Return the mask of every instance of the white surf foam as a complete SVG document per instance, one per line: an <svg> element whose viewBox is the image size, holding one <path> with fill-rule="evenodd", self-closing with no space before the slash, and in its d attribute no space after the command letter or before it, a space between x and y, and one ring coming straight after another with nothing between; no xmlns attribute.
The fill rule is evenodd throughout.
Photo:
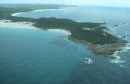
<svg viewBox="0 0 130 84"><path fill-rule="evenodd" d="M122 64L126 62L124 59L123 61L119 55L118 57L118 53L120 52L124 52L123 51L116 51L114 55L113 56L114 59L110 59L110 61L111 63Z"/></svg>
<svg viewBox="0 0 130 84"><path fill-rule="evenodd" d="M60 33L68 36L71 35L70 31L69 31L62 29L47 29L47 31L56 33Z"/></svg>
<svg viewBox="0 0 130 84"><path fill-rule="evenodd" d="M88 58L87 59L86 57L84 62L88 64L91 64L92 63L92 59Z"/></svg>
<svg viewBox="0 0 130 84"><path fill-rule="evenodd" d="M115 59L110 61L112 62L110 63L114 63L121 64L127 62L125 60Z"/></svg>
<svg viewBox="0 0 130 84"><path fill-rule="evenodd" d="M123 46L122 51L116 51L114 55L113 54L114 59L110 59L110 62L113 63L120 64L120 67L126 67L122 64L126 63L126 61L121 59L120 55L119 57L118 54L120 52L127 52L128 50L129 48L130 50L130 43L128 43L124 48Z"/></svg>

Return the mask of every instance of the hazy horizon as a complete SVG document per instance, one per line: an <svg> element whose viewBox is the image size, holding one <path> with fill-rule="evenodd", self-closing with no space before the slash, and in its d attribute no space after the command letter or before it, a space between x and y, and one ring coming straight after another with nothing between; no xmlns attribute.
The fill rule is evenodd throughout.
<svg viewBox="0 0 130 84"><path fill-rule="evenodd" d="M82 6L87 5L85 6L89 5L92 6L90 5L95 6L108 6L112 7L110 6L115 7L130 7L130 0L124 0L126 1L118 0L113 0L115 1L111 0L106 0L108 1L100 0L73 0L75 1L71 0L46 0L48 1L42 0L0 0L0 4L54 4L69 5L84 5Z"/></svg>

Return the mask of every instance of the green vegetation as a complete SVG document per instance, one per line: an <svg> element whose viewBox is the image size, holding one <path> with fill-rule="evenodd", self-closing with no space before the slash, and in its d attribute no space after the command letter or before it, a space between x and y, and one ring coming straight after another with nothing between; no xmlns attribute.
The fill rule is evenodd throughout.
<svg viewBox="0 0 130 84"><path fill-rule="evenodd" d="M11 20L13 22L23 22L23 21L27 22L31 22L35 23L32 25L41 29L63 29L67 30L71 32L71 35L68 37L73 40L77 40L84 43L88 43L92 45L89 45L91 50L92 50L96 53L104 55L109 55L113 54L116 50L120 50L119 47L121 48L121 47L125 46L126 42L125 40L117 37L106 32L107 27L103 26L106 23L99 23L81 22L77 22L69 19L53 18L40 18L36 19L32 18L18 17L11 16L11 14L18 12L22 12L31 11L37 9L41 9L46 8L48 7L40 6L41 7L35 6L19 6L21 7L15 6L3 6L5 7L0 7L0 17L1 21L3 19ZM52 8L58 8L58 6L56 6ZM116 46L115 47L111 47L114 46ZM119 45L117 46L114 45ZM49 8L51 8L50 6ZM107 44L109 45L106 45ZM110 46L111 45L113 46Z"/></svg>
<svg viewBox="0 0 130 84"><path fill-rule="evenodd" d="M40 19L35 19L34 23L35 21L35 24L33 25L39 28L46 29L65 29L71 32L72 33L70 37L73 39L74 37L74 39L83 40L90 42L94 44L102 44L111 43L115 43L117 41L117 37L114 36L108 33L103 31L103 30L107 28L104 26L100 26L105 23L97 23L81 22L76 22L72 20L68 19L51 18L38 18ZM94 30L85 30L82 28L87 28L85 29L89 28ZM104 34L105 32L105 36Z"/></svg>

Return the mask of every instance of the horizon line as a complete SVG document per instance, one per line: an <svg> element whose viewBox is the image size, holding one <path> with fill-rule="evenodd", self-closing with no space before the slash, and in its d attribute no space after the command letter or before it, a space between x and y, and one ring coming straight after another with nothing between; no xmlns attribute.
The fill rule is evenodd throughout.
<svg viewBox="0 0 130 84"><path fill-rule="evenodd" d="M121 8L130 8L129 6L112 6L98 5L87 5L89 4L83 5L78 5L74 4L76 5L69 4L65 4L51 3L0 3L2 5L57 5L70 6L89 6L102 7L108 7Z"/></svg>

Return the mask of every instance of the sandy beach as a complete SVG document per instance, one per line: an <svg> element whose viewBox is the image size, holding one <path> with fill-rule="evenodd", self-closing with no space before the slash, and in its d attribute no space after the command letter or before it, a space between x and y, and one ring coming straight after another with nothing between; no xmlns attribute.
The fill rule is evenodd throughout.
<svg viewBox="0 0 130 84"><path fill-rule="evenodd" d="M33 26L31 25L34 23L26 22L14 22L16 23L9 21L11 20L0 20L0 27L3 27L14 28L12 29L17 28L31 29L37 29L38 31L38 28L36 28Z"/></svg>
<svg viewBox="0 0 130 84"><path fill-rule="evenodd" d="M33 12L31 13L42 11L57 11L62 10L60 11L64 10L64 8L60 8L58 9L42 9L31 11L27 11L29 12ZM12 16L18 16L18 15L26 12L17 12L19 13L14 13L10 15Z"/></svg>
<svg viewBox="0 0 130 84"><path fill-rule="evenodd" d="M25 13L23 12L17 12L19 13L14 13L10 15L12 16L16 16L22 13Z"/></svg>
<svg viewBox="0 0 130 84"><path fill-rule="evenodd" d="M44 11L56 11L59 10L57 11L62 10L60 11L64 10L64 8L60 8L58 9L43 9L31 11L31 12L35 12Z"/></svg>

